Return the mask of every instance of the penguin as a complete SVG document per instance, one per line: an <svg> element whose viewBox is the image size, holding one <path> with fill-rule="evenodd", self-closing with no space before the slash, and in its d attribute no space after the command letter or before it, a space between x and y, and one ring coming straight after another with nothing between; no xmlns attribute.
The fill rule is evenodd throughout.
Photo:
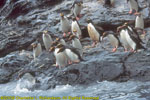
<svg viewBox="0 0 150 100"><path fill-rule="evenodd" d="M134 52L135 52L139 49L146 49L142 44L143 42L140 38L137 32L131 27L127 24L125 23L124 27L125 25L127 28L127 33L126 37L129 44L131 48L131 51Z"/></svg>
<svg viewBox="0 0 150 100"><path fill-rule="evenodd" d="M126 22L126 24L125 22L123 26L126 27L131 34L132 35L138 40L141 42L139 43L144 43L139 36L136 30L136 28L135 30L132 26L128 25L130 24Z"/></svg>
<svg viewBox="0 0 150 100"><path fill-rule="evenodd" d="M136 17L135 22L135 29L137 30L141 30L143 34L145 34L144 27L144 21L143 17L141 13L135 13Z"/></svg>
<svg viewBox="0 0 150 100"><path fill-rule="evenodd" d="M127 52L129 48L130 49L131 49L130 44L129 46L128 42L126 38L127 30L125 27L126 26L120 26L117 28L117 32L119 36L120 41L123 47L124 47L124 51Z"/></svg>
<svg viewBox="0 0 150 100"><path fill-rule="evenodd" d="M51 37L48 33L48 31L44 31L42 37L44 45L47 51L48 51L51 46L53 41Z"/></svg>
<svg viewBox="0 0 150 100"><path fill-rule="evenodd" d="M71 9L72 7L72 11L77 20L79 20L81 16L80 14L83 7L82 6L82 2L83 4L82 0L75 0L73 3Z"/></svg>
<svg viewBox="0 0 150 100"><path fill-rule="evenodd" d="M110 6L114 6L114 0L104 0L104 4Z"/></svg>
<svg viewBox="0 0 150 100"><path fill-rule="evenodd" d="M75 18L72 18L72 23L71 27L72 33L73 33L80 39L82 38L82 34L80 26L78 22ZM75 29L77 32L75 34L74 31Z"/></svg>
<svg viewBox="0 0 150 100"><path fill-rule="evenodd" d="M124 27L122 28L124 28L126 32L125 31L124 38L126 39L127 43L129 46L131 50L131 52L135 52L139 49L145 49L145 47L141 45L143 44L141 44L142 42L140 38L139 38L138 34L134 33L135 32L131 30L134 30L130 28L132 27L127 26L127 24L126 24L122 26Z"/></svg>
<svg viewBox="0 0 150 100"><path fill-rule="evenodd" d="M113 47L112 52L116 52L117 48L120 46L121 46L120 40L119 39L116 34L115 34L111 31L106 31L108 32L104 32L102 36L102 40L101 40L102 42L103 38L107 37L109 39L110 43L114 48Z"/></svg>
<svg viewBox="0 0 150 100"><path fill-rule="evenodd" d="M60 48L56 47L51 47L49 51L54 53L54 55L56 59L56 66L60 67L59 68L67 66L68 62L68 58L67 57L66 52L65 52L63 47Z"/></svg>
<svg viewBox="0 0 150 100"><path fill-rule="evenodd" d="M75 35L71 35L69 39L70 40L72 40L72 45L74 48L78 48L78 50L80 54L81 58L83 55L83 48L80 41ZM74 31L76 31L75 29Z"/></svg>
<svg viewBox="0 0 150 100"><path fill-rule="evenodd" d="M65 14L61 13L60 15L61 17L60 21L61 25L62 33L63 31L63 36L66 36L66 33L70 34L70 32L71 28L70 23L67 17L63 15Z"/></svg>
<svg viewBox="0 0 150 100"><path fill-rule="evenodd" d="M67 45L64 39L62 38L56 38L56 42L60 43L64 45Z"/></svg>
<svg viewBox="0 0 150 100"><path fill-rule="evenodd" d="M127 0L127 3L129 3L130 9L129 14L131 14L135 13L139 11L139 8L137 0Z"/></svg>
<svg viewBox="0 0 150 100"><path fill-rule="evenodd" d="M72 64L72 62L79 63L77 62L84 61L80 55L80 54L77 49L77 48L72 47L68 46L65 46L61 44L56 45L58 46L56 47L61 48L63 47L64 51L65 49L66 54L69 59L69 64Z"/></svg>
<svg viewBox="0 0 150 100"><path fill-rule="evenodd" d="M36 42L34 43L31 44L31 45L33 48L33 56L35 60L42 52L42 48L40 43Z"/></svg>
<svg viewBox="0 0 150 100"><path fill-rule="evenodd" d="M101 34L103 33L100 34L97 30L92 23L90 19L88 19L88 23L87 27L88 33L92 41L94 41L92 45L93 48L97 43L98 42L100 42Z"/></svg>

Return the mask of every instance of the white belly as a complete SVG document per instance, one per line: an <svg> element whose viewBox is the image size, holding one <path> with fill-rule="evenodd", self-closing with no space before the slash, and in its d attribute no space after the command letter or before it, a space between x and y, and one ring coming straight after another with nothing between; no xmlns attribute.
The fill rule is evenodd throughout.
<svg viewBox="0 0 150 100"><path fill-rule="evenodd" d="M129 34L126 34L127 41L131 48L134 50L136 49L136 43L130 38Z"/></svg>
<svg viewBox="0 0 150 100"><path fill-rule="evenodd" d="M78 15L79 15L82 9L82 6L78 6L76 3L74 9L73 7L73 12L76 18Z"/></svg>
<svg viewBox="0 0 150 100"><path fill-rule="evenodd" d="M87 27L88 27L88 31L90 38L94 41L99 41L100 34L98 33L94 26L93 26L90 22Z"/></svg>
<svg viewBox="0 0 150 100"><path fill-rule="evenodd" d="M135 24L135 28L145 29L144 28L144 21L142 15L141 17L137 16L136 19Z"/></svg>
<svg viewBox="0 0 150 100"><path fill-rule="evenodd" d="M56 49L54 53L54 54L56 58L56 64L60 66L61 67L63 67L67 65L67 62L68 60L65 52L56 53L60 50L58 49Z"/></svg>
<svg viewBox="0 0 150 100"><path fill-rule="evenodd" d="M72 21L72 27L71 25L72 33L74 33L73 30L77 30L77 34L74 34L79 38L82 34L80 28L77 22L76 21Z"/></svg>
<svg viewBox="0 0 150 100"><path fill-rule="evenodd" d="M47 35L43 34L43 38L42 36L43 40L43 42L46 49L48 51L51 46L52 42L52 39L50 35Z"/></svg>
<svg viewBox="0 0 150 100"><path fill-rule="evenodd" d="M117 39L111 34L110 34L107 36L110 42L113 47L118 47L119 43Z"/></svg>
<svg viewBox="0 0 150 100"><path fill-rule="evenodd" d="M78 50L81 56L83 55L83 49L80 41L78 40L80 39L74 39L76 40L72 40L72 45L74 48L78 48Z"/></svg>
<svg viewBox="0 0 150 100"><path fill-rule="evenodd" d="M65 16L63 20L61 18L61 24L62 32L65 33L70 31L70 25L69 21Z"/></svg>
<svg viewBox="0 0 150 100"><path fill-rule="evenodd" d="M33 49L33 53L34 59L40 55L42 51L41 45L42 44L38 43L37 47Z"/></svg>
<svg viewBox="0 0 150 100"><path fill-rule="evenodd" d="M71 51L70 49L66 49L65 51L67 55L71 61L75 61L78 60L78 56Z"/></svg>
<svg viewBox="0 0 150 100"><path fill-rule="evenodd" d="M130 46L127 41L126 37L126 33L127 31L126 30L122 30L120 33L120 40L122 44L124 47L125 48L127 49L131 47Z"/></svg>

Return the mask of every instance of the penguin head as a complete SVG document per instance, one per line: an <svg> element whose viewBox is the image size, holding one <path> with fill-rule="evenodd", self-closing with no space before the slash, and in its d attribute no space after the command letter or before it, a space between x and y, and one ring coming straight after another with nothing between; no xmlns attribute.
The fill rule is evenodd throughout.
<svg viewBox="0 0 150 100"><path fill-rule="evenodd" d="M58 49L60 50L56 53L58 53L62 52L66 49L63 47L62 47Z"/></svg>
<svg viewBox="0 0 150 100"><path fill-rule="evenodd" d="M60 38L57 37L56 40L58 43L60 40Z"/></svg>
<svg viewBox="0 0 150 100"><path fill-rule="evenodd" d="M101 35L101 40L99 41L103 41L103 38L107 36L108 34L108 32L103 32L102 37Z"/></svg>
<svg viewBox="0 0 150 100"><path fill-rule="evenodd" d="M74 17L72 17L72 21L76 21L76 18Z"/></svg>
<svg viewBox="0 0 150 100"><path fill-rule="evenodd" d="M123 29L124 25L117 27L117 33L118 33Z"/></svg>
<svg viewBox="0 0 150 100"><path fill-rule="evenodd" d="M38 47L37 46L37 43L33 43L30 45L34 48Z"/></svg>
<svg viewBox="0 0 150 100"><path fill-rule="evenodd" d="M127 4L129 1L130 0L127 0Z"/></svg>
<svg viewBox="0 0 150 100"><path fill-rule="evenodd" d="M87 20L87 23L92 23L92 21L89 17Z"/></svg>
<svg viewBox="0 0 150 100"><path fill-rule="evenodd" d="M64 14L62 13L60 13L61 18L65 17L64 16Z"/></svg>
<svg viewBox="0 0 150 100"><path fill-rule="evenodd" d="M73 33L69 38L69 40L71 40L77 38Z"/></svg>
<svg viewBox="0 0 150 100"><path fill-rule="evenodd" d="M55 46L59 43L56 41L52 42L52 45L50 46Z"/></svg>
<svg viewBox="0 0 150 100"><path fill-rule="evenodd" d="M49 50L51 52L53 52L55 49L54 45L53 47L52 45Z"/></svg>
<svg viewBox="0 0 150 100"><path fill-rule="evenodd" d="M135 15L140 17L142 14L140 12L136 12L138 13L135 13Z"/></svg>
<svg viewBox="0 0 150 100"><path fill-rule="evenodd" d="M59 48L64 47L64 45L60 43L59 44L58 43L56 47Z"/></svg>
<svg viewBox="0 0 150 100"><path fill-rule="evenodd" d="M47 34L48 32L46 29L44 32L43 30L43 34Z"/></svg>
<svg viewBox="0 0 150 100"><path fill-rule="evenodd" d="M78 2L77 5L80 6L83 4L80 2Z"/></svg>

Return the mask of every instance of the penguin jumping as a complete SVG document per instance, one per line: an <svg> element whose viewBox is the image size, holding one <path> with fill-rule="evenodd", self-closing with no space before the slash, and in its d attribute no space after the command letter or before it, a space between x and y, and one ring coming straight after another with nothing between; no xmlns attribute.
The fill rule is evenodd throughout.
<svg viewBox="0 0 150 100"><path fill-rule="evenodd" d="M103 39L103 38L107 37L109 39L110 43L114 48L113 47L112 52L116 52L117 49L120 45L121 47L121 44L119 40L119 39L116 34L115 34L111 31L106 31L108 32L104 32L102 38L101 42Z"/></svg>
<svg viewBox="0 0 150 100"><path fill-rule="evenodd" d="M72 8L73 13L77 20L79 20L81 16L81 14L80 13L83 7L82 6L82 2L83 4L82 0L75 0L73 3L71 8Z"/></svg>
<svg viewBox="0 0 150 100"><path fill-rule="evenodd" d="M66 33L70 34L71 27L69 21L67 17L63 15L65 14L61 13L60 15L61 17L60 21L61 25L62 33L63 31L63 36L66 36Z"/></svg>
<svg viewBox="0 0 150 100"><path fill-rule="evenodd" d="M33 56L35 60L42 52L42 48L40 43L36 42L34 43L31 44L31 45L33 48Z"/></svg>
<svg viewBox="0 0 150 100"><path fill-rule="evenodd" d="M44 31L42 37L44 45L47 51L48 51L51 46L52 42L53 41L51 37L48 33L48 31Z"/></svg>

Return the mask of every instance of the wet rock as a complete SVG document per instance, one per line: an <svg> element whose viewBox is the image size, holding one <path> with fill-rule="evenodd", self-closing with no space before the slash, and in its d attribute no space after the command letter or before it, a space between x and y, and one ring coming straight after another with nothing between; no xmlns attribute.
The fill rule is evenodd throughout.
<svg viewBox="0 0 150 100"><path fill-rule="evenodd" d="M0 84L2 83L6 83L10 81L18 79L17 78L17 76L13 75L20 70L25 67L24 65L30 62L30 58L27 56L31 54L27 53L22 53L16 52L11 54L10 54L3 58L0 58Z"/></svg>

